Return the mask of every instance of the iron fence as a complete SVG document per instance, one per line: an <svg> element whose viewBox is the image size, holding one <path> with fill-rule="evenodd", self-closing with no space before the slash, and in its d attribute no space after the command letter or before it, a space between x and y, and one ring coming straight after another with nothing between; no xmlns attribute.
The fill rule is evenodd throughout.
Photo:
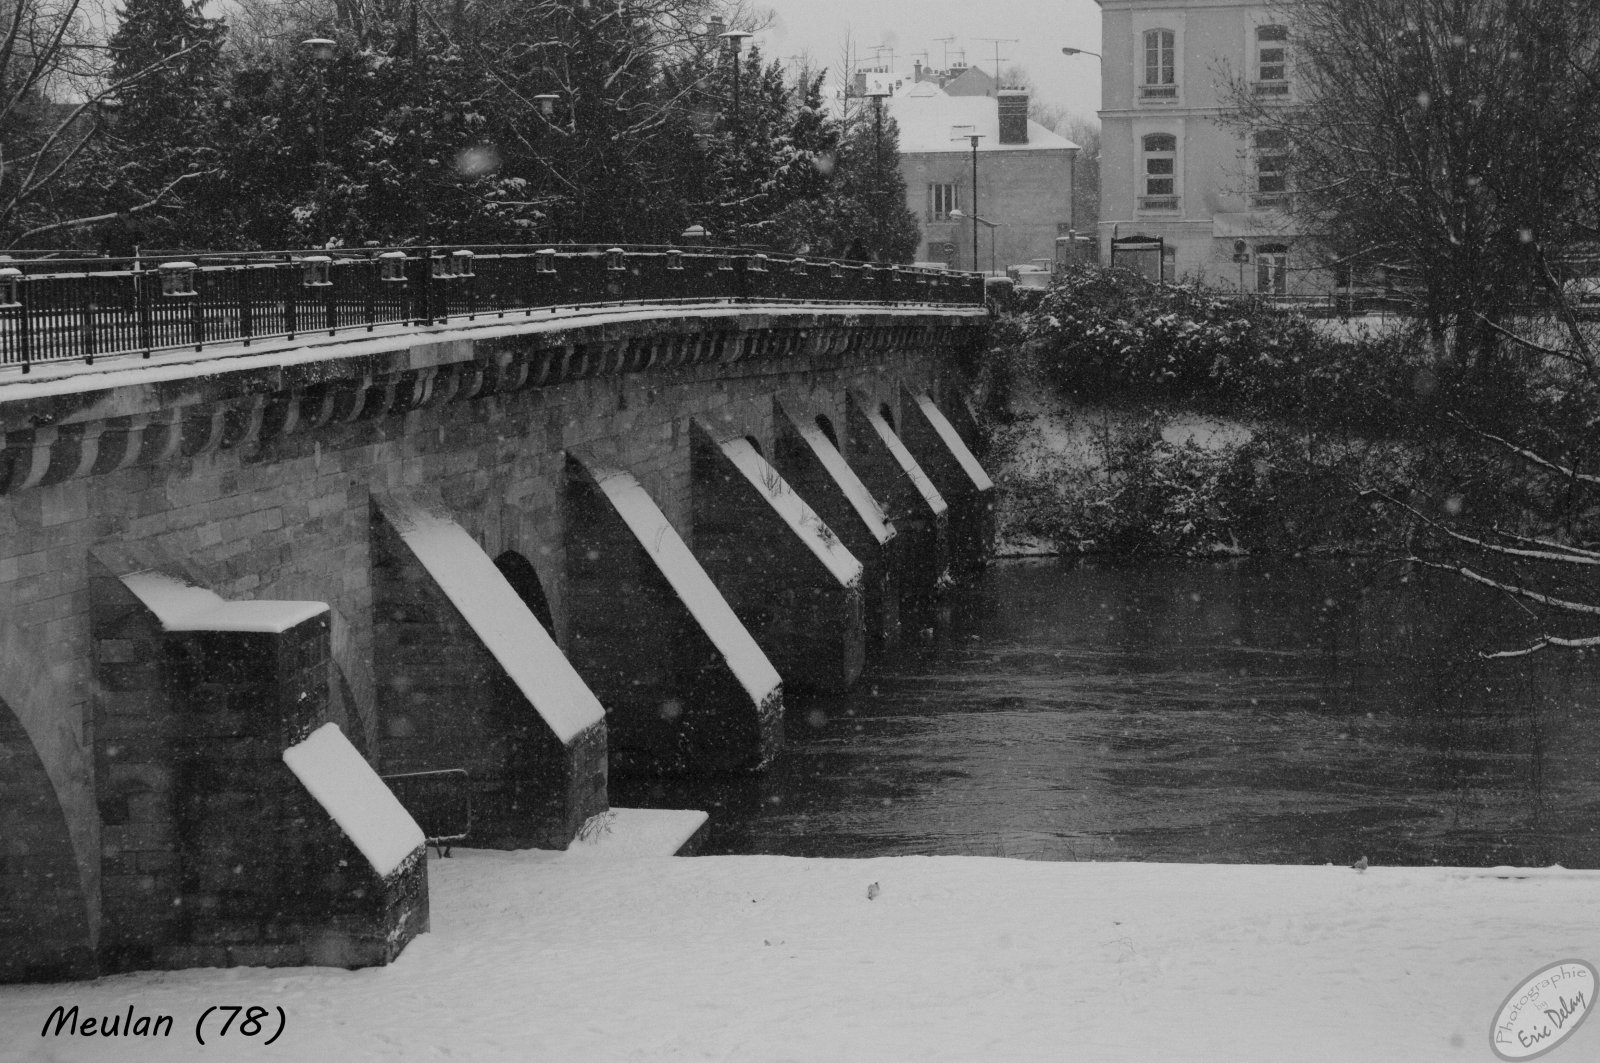
<svg viewBox="0 0 1600 1063"><path fill-rule="evenodd" d="M524 317L566 309L623 304L780 302L983 306L982 276L946 270L773 256L743 249L571 246L556 247L442 247L193 255L173 253L129 259L16 258L0 265L0 367L28 368L39 363L188 349L400 325L425 326L459 320Z"/></svg>

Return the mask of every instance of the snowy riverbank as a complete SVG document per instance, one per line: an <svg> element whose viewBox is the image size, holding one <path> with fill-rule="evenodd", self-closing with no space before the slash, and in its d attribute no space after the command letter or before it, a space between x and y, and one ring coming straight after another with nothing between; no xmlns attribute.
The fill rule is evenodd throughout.
<svg viewBox="0 0 1600 1063"><path fill-rule="evenodd" d="M335 1060L346 1063L450 1059L489 1061L1022 1061L1487 1060L1494 1012L1520 980L1559 959L1600 960L1600 872L1092 863L908 857L847 861L758 857L586 859L559 854L457 850L455 858L430 861L433 927L386 970L244 969L149 973L52 986L0 987L0 1058L36 1060ZM53 1007L77 1005L84 1014L174 1015L175 1035L165 1039L40 1037ZM283 1007L288 1027L273 1047L232 1036L198 1048L193 1025L210 1004ZM1600 1049L1600 1026L1588 1023L1546 1058L1591 1060Z"/></svg>

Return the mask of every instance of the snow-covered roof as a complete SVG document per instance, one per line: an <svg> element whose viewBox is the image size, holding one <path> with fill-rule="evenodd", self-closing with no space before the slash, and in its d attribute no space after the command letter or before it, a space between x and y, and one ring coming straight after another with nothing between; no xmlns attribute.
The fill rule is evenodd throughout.
<svg viewBox="0 0 1600 1063"><path fill-rule="evenodd" d="M923 82L886 100L890 113L899 126L899 146L902 154L955 152L970 153L972 147L966 137L973 132L981 135L978 152L1064 150L1077 149L1078 145L1031 120L1027 122L1028 142L1024 144L1000 144L999 139L998 98L986 96L949 96L931 82Z"/></svg>

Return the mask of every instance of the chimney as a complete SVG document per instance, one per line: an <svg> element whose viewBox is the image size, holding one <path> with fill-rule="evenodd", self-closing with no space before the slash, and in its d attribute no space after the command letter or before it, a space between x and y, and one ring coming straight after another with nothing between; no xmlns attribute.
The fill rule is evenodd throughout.
<svg viewBox="0 0 1600 1063"><path fill-rule="evenodd" d="M1019 145L1028 143L1027 116L1029 96L1026 91L1011 89L999 90L997 101L999 125L999 145Z"/></svg>
<svg viewBox="0 0 1600 1063"><path fill-rule="evenodd" d="M714 48L722 44L717 38L725 31L725 25L721 16L713 16L707 21L706 36Z"/></svg>
<svg viewBox="0 0 1600 1063"><path fill-rule="evenodd" d="M923 69L920 59L915 61L914 66L914 83L920 83L923 79Z"/></svg>
<svg viewBox="0 0 1600 1063"><path fill-rule="evenodd" d="M854 76L853 95L857 97L864 97L867 89L867 82L866 71L862 69L857 69Z"/></svg>

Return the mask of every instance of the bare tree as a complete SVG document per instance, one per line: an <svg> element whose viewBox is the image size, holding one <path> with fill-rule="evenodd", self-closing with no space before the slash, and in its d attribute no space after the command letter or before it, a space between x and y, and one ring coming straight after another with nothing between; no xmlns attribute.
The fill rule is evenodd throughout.
<svg viewBox="0 0 1600 1063"><path fill-rule="evenodd" d="M1407 281L1442 353L1450 340L1462 361L1490 356L1502 346L1494 328L1536 288L1555 295L1562 284L1555 261L1571 246L1596 235L1596 163L1578 145L1600 142L1600 6L1589 0L1306 0L1286 6L1282 16L1293 32L1292 97L1265 91L1245 73L1232 72L1234 122L1258 153L1271 150L1275 166L1285 167L1295 193L1288 204L1307 232L1317 233L1335 259L1370 273L1381 265Z"/></svg>

